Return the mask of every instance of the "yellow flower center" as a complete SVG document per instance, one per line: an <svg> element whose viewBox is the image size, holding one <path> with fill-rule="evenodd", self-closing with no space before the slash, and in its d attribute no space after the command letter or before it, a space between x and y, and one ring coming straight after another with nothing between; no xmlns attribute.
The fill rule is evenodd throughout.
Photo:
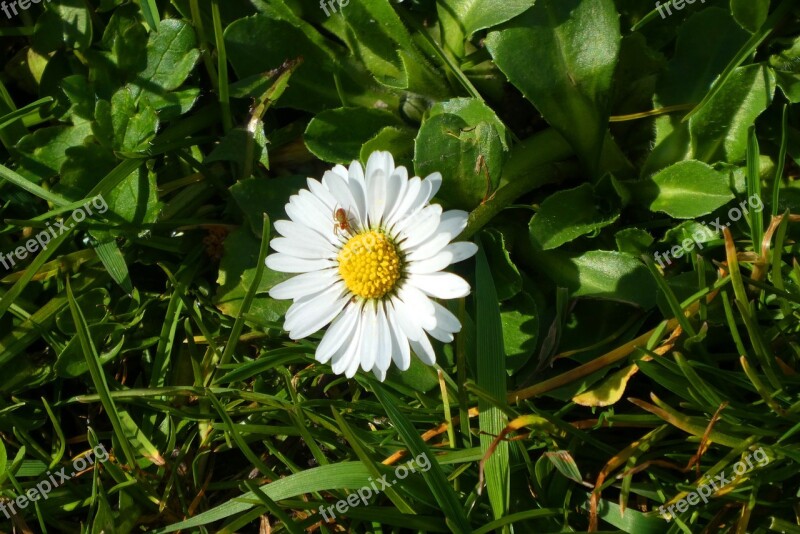
<svg viewBox="0 0 800 534"><path fill-rule="evenodd" d="M363 298L371 299L382 297L393 289L401 273L401 262L395 246L383 233L374 230L358 234L350 238L342 248L338 256L339 271L346 285L351 292Z"/></svg>

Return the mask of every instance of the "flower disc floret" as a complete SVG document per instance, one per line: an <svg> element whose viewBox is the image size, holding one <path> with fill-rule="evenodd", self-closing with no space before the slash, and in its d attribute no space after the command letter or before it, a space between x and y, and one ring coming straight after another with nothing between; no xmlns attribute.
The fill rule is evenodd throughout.
<svg viewBox="0 0 800 534"><path fill-rule="evenodd" d="M351 237L342 248L338 256L339 272L348 289L354 294L365 299L378 299L390 292L395 286L401 275L401 261L394 244L385 234L375 230L371 230Z"/></svg>

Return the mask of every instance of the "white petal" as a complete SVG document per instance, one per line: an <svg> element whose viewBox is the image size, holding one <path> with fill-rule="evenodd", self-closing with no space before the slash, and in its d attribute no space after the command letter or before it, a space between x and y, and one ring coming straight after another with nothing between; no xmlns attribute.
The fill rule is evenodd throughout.
<svg viewBox="0 0 800 534"><path fill-rule="evenodd" d="M349 178L349 172L347 168L340 164L336 164L331 170L331 171L340 176L343 180L347 181Z"/></svg>
<svg viewBox="0 0 800 534"><path fill-rule="evenodd" d="M377 314L374 303L369 303L364 307L363 330L361 335L362 339L362 344L359 356L361 368L366 371L370 371L373 367L377 358L378 345L379 341L378 336L378 331Z"/></svg>
<svg viewBox="0 0 800 534"><path fill-rule="evenodd" d="M375 376L380 382L384 381L387 374L385 370L377 369L379 368L375 367L371 370Z"/></svg>
<svg viewBox="0 0 800 534"><path fill-rule="evenodd" d="M275 271L290 273L302 273L327 269L338 265L335 261L324 259L302 259L280 253L276 253L268 256L265 260L266 266Z"/></svg>
<svg viewBox="0 0 800 534"><path fill-rule="evenodd" d="M324 246L312 241L300 241L293 239L279 237L271 240L270 245L275 251L300 258L309 259L335 259L337 254L334 248L330 245Z"/></svg>
<svg viewBox="0 0 800 534"><path fill-rule="evenodd" d="M386 302L386 315L391 334L392 352L391 351L392 360L400 371L404 371L408 369L410 365L410 350L407 337L401 328L392 302Z"/></svg>
<svg viewBox="0 0 800 534"><path fill-rule="evenodd" d="M411 250L421 243L423 243L433 236L441 224L442 208L440 205L429 205L420 212L417 216L407 219L409 223L398 229L398 238L404 250Z"/></svg>
<svg viewBox="0 0 800 534"><path fill-rule="evenodd" d="M321 363L327 363L336 352L345 345L347 341L353 338L354 332L357 325L357 320L360 313L361 305L352 303L346 306L344 310L334 321L323 337L319 345L315 354L315 359Z"/></svg>
<svg viewBox="0 0 800 534"><path fill-rule="evenodd" d="M406 168L402 166L396 168L387 181L387 189L386 204L384 209L383 220L385 226L390 226L390 215L402 197L403 193L408 182L408 174Z"/></svg>
<svg viewBox="0 0 800 534"><path fill-rule="evenodd" d="M451 333L457 333L461 331L461 325L457 317L445 307L434 301L432 302L435 309L436 323L436 328Z"/></svg>
<svg viewBox="0 0 800 534"><path fill-rule="evenodd" d="M389 151L373 151L369 157L366 165L366 169L365 173L368 186L373 174L379 169L383 171L386 177L390 176L394 171L395 167L393 157Z"/></svg>
<svg viewBox="0 0 800 534"><path fill-rule="evenodd" d="M443 343L449 343L453 342L454 338L453 334L437 327L437 328L427 331L430 336L439 341Z"/></svg>
<svg viewBox="0 0 800 534"><path fill-rule="evenodd" d="M337 283L322 292L296 300L286 315L284 326L292 339L302 339L316 332L328 324L338 315L349 300L350 296L345 290L343 283Z"/></svg>
<svg viewBox="0 0 800 534"><path fill-rule="evenodd" d="M276 220L273 224L275 230L282 236L300 242L306 242L318 244L324 247L328 247L332 250L338 250L338 241L330 234L325 237L318 232L305 225L287 220ZM333 228L333 218L331 218L330 227Z"/></svg>
<svg viewBox="0 0 800 534"><path fill-rule="evenodd" d="M378 350L375 365L372 369L378 368L385 372L391 366L393 346L391 331L384 308L384 302L378 303L377 312L378 340Z"/></svg>
<svg viewBox="0 0 800 534"><path fill-rule="evenodd" d="M426 177L424 181L430 182L431 186L428 195L425 201L426 203L431 201L433 197L437 194L442 184L443 179L441 173L435 172Z"/></svg>
<svg viewBox="0 0 800 534"><path fill-rule="evenodd" d="M417 339L425 334L423 330L409 306L399 299L395 297L392 301L395 313L395 317L402 332L407 340Z"/></svg>
<svg viewBox="0 0 800 534"><path fill-rule="evenodd" d="M431 257L437 254L447 246L447 244L459 235L466 225L467 217L467 213L456 210L450 210L442 215L440 223L433 235L429 240L410 245L405 244L404 248L408 253L408 257L409 261L419 260Z"/></svg>
<svg viewBox="0 0 800 534"><path fill-rule="evenodd" d="M316 293L320 292L334 283L339 277L338 268L322 270L301 274L293 277L272 287L269 292L270 297L280 300L291 299L296 299Z"/></svg>
<svg viewBox="0 0 800 534"><path fill-rule="evenodd" d="M462 261L474 255L477 251L477 245L470 242L458 242L447 245L439 252L431 257L419 260L415 256L416 251L407 256L408 263L406 267L406 272L422 274L437 272L454 263Z"/></svg>
<svg viewBox="0 0 800 534"><path fill-rule="evenodd" d="M443 299L449 299L465 297L470 293L470 286L464 279L452 273L440 272L428 274L411 274L408 279L408 284L412 285L431 297Z"/></svg>
<svg viewBox="0 0 800 534"><path fill-rule="evenodd" d="M366 221L368 213L367 208L368 207L367 184L362 166L359 162L353 161L349 167L347 184L350 189L357 206L360 221L363 225Z"/></svg>
<svg viewBox="0 0 800 534"><path fill-rule="evenodd" d="M354 219L359 228L364 226L365 220L360 209L359 203L355 201L352 191L346 182L340 176L328 170L323 177L323 183L329 190L336 199L338 206L343 209Z"/></svg>
<svg viewBox="0 0 800 534"><path fill-rule="evenodd" d="M368 224L372 227L380 225L383 215L387 200L387 182L388 176L382 168L378 168L373 170L372 174L368 174L369 179L368 186Z"/></svg>
<svg viewBox="0 0 800 534"><path fill-rule="evenodd" d="M435 353L431 344L427 336L423 334L419 340L410 340L411 347L419 359L424 363L428 365L434 365L436 361Z"/></svg>
<svg viewBox="0 0 800 534"><path fill-rule="evenodd" d="M432 301L422 291L410 284L405 284L398 292L398 298L406 304L413 314L418 324L424 328L431 328L435 327L435 311Z"/></svg>
<svg viewBox="0 0 800 534"><path fill-rule="evenodd" d="M386 221L386 227L393 230L398 224L405 220L406 214L411 208L419 193L421 186L421 181L419 177L411 177L408 181L402 196L398 201L397 205L393 209L392 213Z"/></svg>
<svg viewBox="0 0 800 534"><path fill-rule="evenodd" d="M289 203L285 206L285 210L288 216L296 223L301 224L315 232L327 240L334 242L335 235L333 233L333 214L328 211L317 197L307 191L303 190L307 194L302 196L298 194L291 197Z"/></svg>
<svg viewBox="0 0 800 534"><path fill-rule="evenodd" d="M362 315L359 313L356 317L356 324L355 329L351 338L346 340L344 344L334 355L331 361L332 369L335 374L341 374L349 368L352 361L358 361L357 356L361 339Z"/></svg>
<svg viewBox="0 0 800 534"><path fill-rule="evenodd" d="M310 192L319 198L332 213L336 210L336 200L327 188L318 181L311 178L307 178L307 184Z"/></svg>

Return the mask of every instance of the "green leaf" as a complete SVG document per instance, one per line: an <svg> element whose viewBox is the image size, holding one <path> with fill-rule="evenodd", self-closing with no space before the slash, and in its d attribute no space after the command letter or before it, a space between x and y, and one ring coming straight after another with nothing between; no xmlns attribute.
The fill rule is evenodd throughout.
<svg viewBox="0 0 800 534"><path fill-rule="evenodd" d="M748 129L768 106L772 101L775 89L775 76L771 69L762 65L751 65L734 70L727 82L705 106L690 119L689 124L693 151L696 158L710 163L721 160L734 163L743 160L746 153Z"/></svg>
<svg viewBox="0 0 800 534"><path fill-rule="evenodd" d="M501 317L503 332L503 343L506 354L505 366L507 370L512 372L522 369L532 356L536 348L539 336L539 312L535 301L527 292L521 292L511 299L501 304Z"/></svg>
<svg viewBox="0 0 800 534"><path fill-rule="evenodd" d="M409 169L412 168L413 163L415 135L417 131L407 128L402 128L394 126L388 126L380 130L381 131L372 138L363 144L360 154L360 161L367 161L372 152L377 151L388 151L393 155L396 165L402 165Z"/></svg>
<svg viewBox="0 0 800 534"><path fill-rule="evenodd" d="M112 149L124 155L135 155L148 150L158 128L159 120L157 113L146 102L142 102L137 106L131 87L123 87L113 95L110 103L104 100L98 101L95 110L96 121L93 125L94 134L102 141L111 142Z"/></svg>
<svg viewBox="0 0 800 534"><path fill-rule="evenodd" d="M660 78L653 103L654 108L683 105L701 101L709 87L725 68L735 53L747 40L748 34L737 25L728 11L711 6L693 15L679 27L675 53ZM643 170L644 174L655 172L688 156L691 150L688 124L681 122L682 114L671 114L657 117L655 146L648 158Z"/></svg>
<svg viewBox="0 0 800 534"><path fill-rule="evenodd" d="M399 120L390 112L377 109L353 108L339 108L324 111L312 119L307 128L304 137L306 145L311 152L321 159L333 163L348 164L354 160L358 160L361 154L362 145L374 137L384 128L388 126L400 126Z"/></svg>
<svg viewBox="0 0 800 534"><path fill-rule="evenodd" d="M687 160L675 164L661 171L647 181L643 199L651 211L660 211L680 219L689 219L708 214L726 204L734 198L726 176L704 163L696 160Z"/></svg>
<svg viewBox="0 0 800 534"><path fill-rule="evenodd" d="M286 218L284 207L288 201L290 196L297 193L300 189L308 187L306 177L298 176L285 176L269 180L250 178L238 182L229 188L233 198L249 223L254 235L259 238L263 223L263 214L267 213L272 221ZM333 212L330 215L333 227Z"/></svg>
<svg viewBox="0 0 800 534"><path fill-rule="evenodd" d="M259 261L263 262L263 258L259 258L260 243L247 228L239 228L227 236L224 245L224 254L220 263L217 282L219 286L214 299L215 304L225 315L238 316L248 290L252 285L259 267ZM289 277L284 273L279 273L266 268L255 293L256 297L252 305L251 313L268 321L276 321L285 313L291 303L290 301L277 301L267 296L257 297L267 293L273 286Z"/></svg>
<svg viewBox="0 0 800 534"><path fill-rule="evenodd" d="M35 177L39 180L53 177L58 173L66 158L66 151L72 147L83 143L87 136L91 135L91 124L87 122L81 122L74 126L55 126L42 128L22 138L16 146L21 162L18 172L27 177Z"/></svg>
<svg viewBox="0 0 800 534"><path fill-rule="evenodd" d="M504 158L503 141L495 126L488 122L469 124L462 116L445 113L428 118L423 124L415 141L415 170L419 175L424 176L434 172L442 172L443 182L438 198L449 207L470 210L474 208L498 186Z"/></svg>
<svg viewBox="0 0 800 534"><path fill-rule="evenodd" d="M369 2L351 1L342 11L342 15L347 25L347 30L343 36L353 53L373 76L380 83L394 89L405 89L418 94L439 97L445 97L449 91L443 78L419 51L408 31L389 0L373 0Z"/></svg>
<svg viewBox="0 0 800 534"><path fill-rule="evenodd" d="M140 89L154 92L154 87L163 91L172 91L180 87L189 76L200 56L200 52L196 47L196 39L194 31L191 26L184 21L177 19L166 19L159 23L157 32L150 33L147 45L147 55L145 68L137 77L141 82Z"/></svg>
<svg viewBox="0 0 800 534"><path fill-rule="evenodd" d="M84 0L60 0L58 1L45 3L46 9L38 19L34 30L33 41L33 47L41 53L48 53L63 47L78 49L87 49L92 43L92 29L90 13Z"/></svg>
<svg viewBox="0 0 800 534"><path fill-rule="evenodd" d="M158 199L158 190L155 175L144 169L138 169L129 175L110 192L104 196L109 210L114 216L132 224L145 224L155 222L160 205Z"/></svg>
<svg viewBox="0 0 800 534"><path fill-rule="evenodd" d="M633 304L645 309L651 309L656 304L656 286L645 266L633 256L617 252L597 250L578 254L569 254L554 250L535 254L538 266L558 285L569 289L573 297L583 296L601 298Z"/></svg>
<svg viewBox="0 0 800 534"><path fill-rule="evenodd" d="M488 229L483 234L482 238L485 248L485 253L492 268L492 274L495 284L498 301L504 301L513 297L521 291L522 287L522 278L518 269L512 260L506 245L505 236L499 231L492 229Z"/></svg>
<svg viewBox="0 0 800 534"><path fill-rule="evenodd" d="M770 4L770 0L730 0L730 6L734 19L745 29L754 33L761 27L766 20L769 13Z"/></svg>
<svg viewBox="0 0 800 534"><path fill-rule="evenodd" d="M509 20L522 13L534 5L536 0L507 0L501 3L490 0L448 0L443 2L455 16L462 26L467 37L471 38L476 31L493 27Z"/></svg>
<svg viewBox="0 0 800 534"><path fill-rule="evenodd" d="M596 170L604 139L608 120L610 91L620 46L619 18L612 0L538 0L534 7L487 36L486 45L497 65L514 85L531 101L544 118L570 142L582 161L592 172Z"/></svg>
<svg viewBox="0 0 800 534"><path fill-rule="evenodd" d="M489 265L481 239L476 262L476 287L475 291L476 311L477 351L479 355L477 369L477 385L493 398L503 401L507 395L505 364L506 353L503 344L503 337L501 317L497 294ZM510 484L509 461L509 443L501 440L485 463L486 486L494 518L498 519L507 515L509 503ZM481 451L486 453L494 443L495 439L507 426L508 419L500 408L482 398L479 402L479 418Z"/></svg>
<svg viewBox="0 0 800 534"><path fill-rule="evenodd" d="M619 207L603 206L604 200L594 192L594 187L590 184L583 184L577 188L560 191L548 197L541 205L539 210L530 221L529 226L530 238L535 245L544 250L554 249L581 236L595 232L613 223L619 218L620 212Z"/></svg>
<svg viewBox="0 0 800 534"><path fill-rule="evenodd" d="M432 117L441 114L450 114L459 116L471 125L476 125L482 122L486 122L492 124L500 135L504 149L508 151L507 134L507 130L505 124L498 118L496 113L484 101L474 98L465 98L462 97L436 103L430 110L429 116Z"/></svg>
<svg viewBox="0 0 800 534"><path fill-rule="evenodd" d="M314 36L286 21L264 15L258 15L239 19L230 24L223 33L228 58L239 79L262 74L279 67L288 59L303 57L304 62L293 75L291 83L279 105L315 112L343 105L335 88L334 76L339 74L339 69L332 53L318 46L314 41ZM311 27L310 32L316 31Z"/></svg>

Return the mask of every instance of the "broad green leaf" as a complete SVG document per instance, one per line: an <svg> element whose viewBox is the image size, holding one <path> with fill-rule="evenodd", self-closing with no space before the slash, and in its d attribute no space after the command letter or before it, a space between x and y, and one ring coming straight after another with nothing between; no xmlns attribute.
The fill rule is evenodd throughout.
<svg viewBox="0 0 800 534"><path fill-rule="evenodd" d="M513 261L507 248L505 237L501 232L493 229L487 229L483 234L482 240L485 247L485 253L488 259L491 269L498 300L505 301L517 295L522 290L522 279L519 270Z"/></svg>
<svg viewBox="0 0 800 534"><path fill-rule="evenodd" d="M223 314L235 317L239 312L247 292L254 280L259 260L259 241L245 228L240 228L229 234L224 243L224 254L220 263L217 282L219 286L213 302ZM290 301L277 301L265 295L271 287L288 278L288 275L265 268L264 274L257 289L250 313L268 321L277 321L286 311L291 303Z"/></svg>
<svg viewBox="0 0 800 534"><path fill-rule="evenodd" d="M730 0L730 9L736 21L744 28L754 34L763 24L766 20L769 13L770 4L770 0Z"/></svg>
<svg viewBox="0 0 800 534"><path fill-rule="evenodd" d="M253 178L242 180L230 187L230 193L248 222L254 235L259 238L263 222L263 214L267 213L272 221L286 219L284 208L290 197L302 188L307 188L307 181L305 177L299 176L285 176L268 180ZM333 228L333 213L330 213L331 229Z"/></svg>
<svg viewBox="0 0 800 534"><path fill-rule="evenodd" d="M34 32L33 41L33 47L41 53L48 53L63 47L78 49L87 49L92 43L92 31L91 16L87 4L82 0L60 0L53 2L42 2L47 8L37 20Z"/></svg>
<svg viewBox="0 0 800 534"><path fill-rule="evenodd" d="M570 142L582 161L592 172L596 170L606 132L611 85L620 47L619 19L613 0L537 0L534 7L487 35L486 45L497 65L513 84L518 87L550 124Z"/></svg>
<svg viewBox="0 0 800 534"><path fill-rule="evenodd" d="M508 371L512 372L522 369L532 356L537 346L539 335L539 312L535 300L527 293L523 291L511 299L501 304L501 317L503 332L503 343L506 354L505 366Z"/></svg>
<svg viewBox="0 0 800 534"><path fill-rule="evenodd" d="M737 24L727 10L709 7L691 16L678 30L675 53L658 82L653 104L654 108L683 105L700 102L716 78L725 68L740 47L747 41L748 33ZM671 164L689 157L691 147L688 124L681 122L683 114L677 113L657 117L655 145L643 168L643 175L655 172Z"/></svg>
<svg viewBox="0 0 800 534"><path fill-rule="evenodd" d="M449 93L448 88L442 77L420 52L402 21L389 0L371 0L370 2L352 1L342 9L342 15L347 25L347 30L343 37L354 54L378 82L394 89L406 89L412 92L429 96L444 97Z"/></svg>
<svg viewBox="0 0 800 534"><path fill-rule="evenodd" d="M18 172L24 176L38 180L50 178L56 175L67 158L66 151L76 145L80 145L91 133L91 124L87 122L81 122L74 126L55 126L42 128L22 138L16 146L17 151L21 155L20 160L21 165Z"/></svg>
<svg viewBox="0 0 800 534"><path fill-rule="evenodd" d="M130 87L124 87L115 93L110 102L103 100L98 101L95 111L96 121L93 126L93 130L97 138L106 142L110 141L113 150L125 155L134 155L148 150L158 128L159 120L158 114L151 106L142 100L137 107L133 92Z"/></svg>
<svg viewBox="0 0 800 534"><path fill-rule="evenodd" d="M291 83L285 94L281 99L280 105L316 112L342 105L336 89L334 77L340 73L337 63L329 52L317 46L313 39L302 30L285 21L262 15L237 19L227 27L224 34L225 45L228 58L239 79L262 74L279 67L288 59L303 57L304 62L293 75Z"/></svg>
<svg viewBox="0 0 800 534"><path fill-rule="evenodd" d="M475 98L466 98L460 97L449 100L436 103L430 110L429 116L432 117L441 114L450 114L459 116L471 125L475 125L481 122L486 122L492 124L500 135L504 149L508 150L507 135L507 130L505 125L497 116L494 110L488 106L485 102Z"/></svg>
<svg viewBox="0 0 800 534"><path fill-rule="evenodd" d="M160 205L158 199L158 192L155 175L143 169L135 171L129 175L109 193L104 196L108 209L113 215L105 215L112 220L120 220L115 218L119 218L131 224L145 224L155 222ZM99 209L103 209L102 203Z"/></svg>
<svg viewBox="0 0 800 534"><path fill-rule="evenodd" d="M556 248L581 236L595 232L613 223L619 218L620 212L619 207L609 206L607 201L594 192L594 187L590 184L583 184L577 188L560 191L550 196L542 203L540 208L529 223L530 238L537 247L547 250Z"/></svg>
<svg viewBox="0 0 800 534"><path fill-rule="evenodd" d="M394 115L387 111L375 109L355 108L340 108L324 111L312 119L307 128L304 137L306 145L311 152L324 161L333 163L348 164L354 160L358 160L361 154L362 145L374 137L384 128L390 126L400 126L400 122Z"/></svg>
<svg viewBox="0 0 800 534"><path fill-rule="evenodd" d="M522 13L534 5L536 0L509 0L499 3L492 0L448 0L443 3L454 13L463 27L464 32L469 39L476 31L493 27L509 20Z"/></svg>
<svg viewBox="0 0 800 534"><path fill-rule="evenodd" d="M708 214L731 201L734 197L729 185L727 176L715 170L707 164L694 160L687 160L675 164L661 171L647 181L643 199L651 211L659 211L667 213L675 218L686 219L693 218Z"/></svg>
<svg viewBox="0 0 800 534"><path fill-rule="evenodd" d="M441 172L443 176L443 184L438 196L448 207L470 210L474 208L493 192L499 183L504 158L503 141L495 126L488 122L469 123L461 116L445 113L428 118L423 124L416 139L415 150L415 171L422 177L434 172Z"/></svg>
<svg viewBox="0 0 800 534"><path fill-rule="evenodd" d="M647 231L637 228L627 228L620 231L615 234L615 240L619 251L637 256L645 252L653 243L654 239Z"/></svg>
<svg viewBox="0 0 800 534"><path fill-rule="evenodd" d="M656 304L656 286L645 266L633 256L617 252L596 250L578 254L573 253L569 254L554 250L550 251L535 253L537 264L543 273L560 286L569 288L573 297L583 296L613 300L633 304L645 309L651 309Z"/></svg>
<svg viewBox="0 0 800 534"><path fill-rule="evenodd" d="M402 165L409 169L413 168L414 146L416 130L394 126L387 126L382 129L372 138L363 144L360 154L360 161L367 161L372 152L377 151L388 151L393 155L396 166Z"/></svg>
<svg viewBox="0 0 800 534"><path fill-rule="evenodd" d="M771 69L760 64L737 68L724 86L689 122L693 150L696 159L711 163L721 160L733 163L743 160L746 152L748 129L768 106L772 101L775 89L775 77Z"/></svg>
<svg viewBox="0 0 800 534"><path fill-rule="evenodd" d="M187 22L177 19L166 19L159 23L158 30L150 33L147 45L147 54L145 70L138 74L137 79L140 89L152 92L156 92L153 87L165 91L172 91L180 87L188 77L200 56L200 52L196 47L196 40L193 28Z"/></svg>

